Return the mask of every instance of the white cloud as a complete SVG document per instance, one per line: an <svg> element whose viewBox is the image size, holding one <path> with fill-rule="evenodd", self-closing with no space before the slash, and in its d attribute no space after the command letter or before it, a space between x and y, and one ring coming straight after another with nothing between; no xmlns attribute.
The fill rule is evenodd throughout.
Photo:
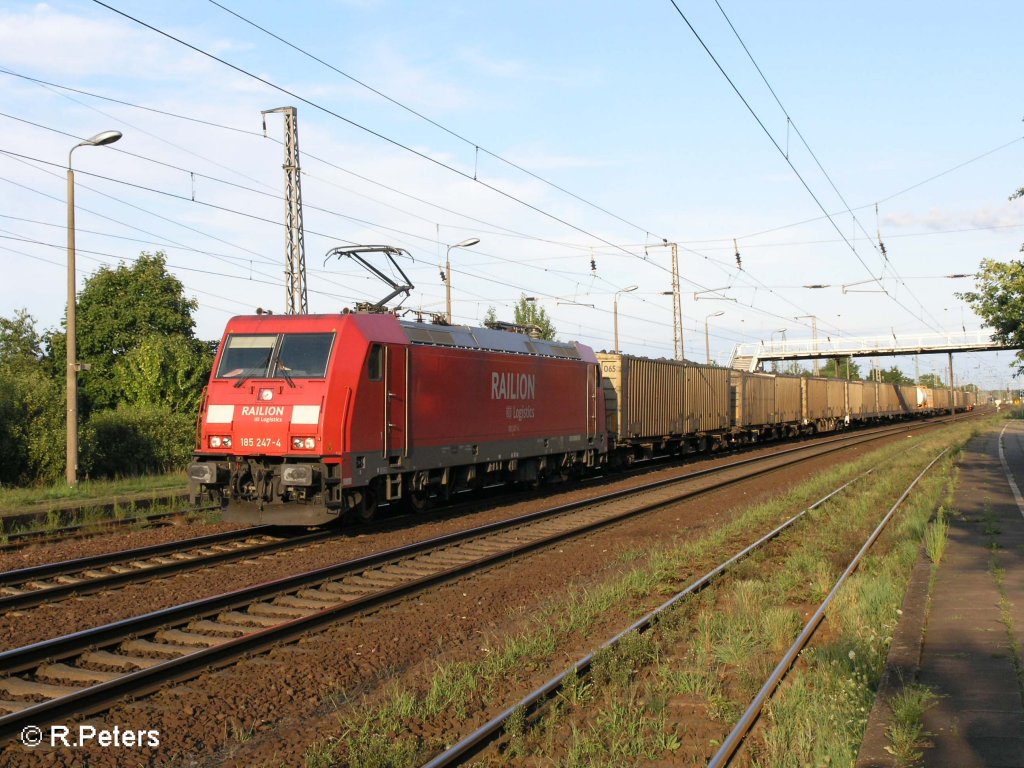
<svg viewBox="0 0 1024 768"><path fill-rule="evenodd" d="M182 57L179 50L171 56L166 47L149 32L131 28L127 23L112 17L103 19L63 12L45 4L38 4L23 12L0 11L0 48L3 52L5 64L13 68L30 66L32 74L60 75L84 77L101 75L118 76L128 72L140 75L140 61L145 63L143 70L151 76L166 73L180 74L199 68L195 53Z"/></svg>
<svg viewBox="0 0 1024 768"><path fill-rule="evenodd" d="M904 211L887 214L882 217L882 225L887 228L905 229L916 228L934 232L939 232L960 229L998 229L1024 225L1024 211L1019 207L1002 206L998 207L986 207L973 210L956 211L934 206L925 213Z"/></svg>

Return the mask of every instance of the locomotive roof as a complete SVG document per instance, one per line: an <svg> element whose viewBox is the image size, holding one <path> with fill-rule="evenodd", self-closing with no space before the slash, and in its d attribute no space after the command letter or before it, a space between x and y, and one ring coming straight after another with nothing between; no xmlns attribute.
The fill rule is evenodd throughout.
<svg viewBox="0 0 1024 768"><path fill-rule="evenodd" d="M243 333L266 332L270 333L333 330L342 319L353 321L370 334L368 338L396 342L403 334L413 344L475 349L489 351L577 360L593 361L588 349L573 342L551 341L531 338L523 334L481 327L439 325L399 319L391 314L342 313L342 314L279 315L269 314L233 317L227 324L226 333Z"/></svg>
<svg viewBox="0 0 1024 768"><path fill-rule="evenodd" d="M585 359L576 344L532 338L523 334L481 327L457 326L446 326L402 320L400 324L412 343L476 349L509 353L563 358L580 360Z"/></svg>

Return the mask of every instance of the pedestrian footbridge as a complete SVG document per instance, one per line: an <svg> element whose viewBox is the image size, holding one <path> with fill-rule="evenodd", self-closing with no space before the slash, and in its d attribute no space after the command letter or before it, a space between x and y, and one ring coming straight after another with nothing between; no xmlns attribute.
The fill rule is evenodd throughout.
<svg viewBox="0 0 1024 768"><path fill-rule="evenodd" d="M944 353L987 351L1019 348L992 341L990 329L958 333L908 334L904 335L892 333L879 336L822 338L783 340L736 345L731 362L731 368L753 372L765 361L772 361Z"/></svg>

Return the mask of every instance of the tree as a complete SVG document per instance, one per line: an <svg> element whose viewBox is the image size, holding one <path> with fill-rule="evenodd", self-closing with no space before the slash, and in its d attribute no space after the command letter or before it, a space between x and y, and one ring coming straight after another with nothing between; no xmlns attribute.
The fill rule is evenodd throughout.
<svg viewBox="0 0 1024 768"><path fill-rule="evenodd" d="M35 363L42 358L43 337L36 331L35 320L24 308L16 311L14 317L10 318L0 317L0 365Z"/></svg>
<svg viewBox="0 0 1024 768"><path fill-rule="evenodd" d="M526 326L532 325L540 328L540 338L547 340L553 340L556 334L556 330L545 309L534 301L530 301L525 294L521 295L514 309L515 324Z"/></svg>
<svg viewBox="0 0 1024 768"><path fill-rule="evenodd" d="M1024 347L1024 263L1017 260L1001 262L990 259L983 259L976 275L975 290L956 294L958 298L964 300L992 331L992 340L1013 347ZM1024 349L1016 353L1018 375L1024 372ZM1013 197L1024 196L1024 189L1017 192Z"/></svg>
<svg viewBox="0 0 1024 768"><path fill-rule="evenodd" d="M125 353L115 364L115 378L126 402L131 405L162 406L174 412L195 413L199 408L202 390L208 379L212 366L213 356L209 347L196 340L180 336L161 336L152 334L147 336L133 349Z"/></svg>
<svg viewBox="0 0 1024 768"><path fill-rule="evenodd" d="M42 359L43 337L36 331L34 318L23 308L11 318L0 318L0 484L23 484L59 478L63 471L65 452L65 401L64 378L53 375Z"/></svg>
<svg viewBox="0 0 1024 768"><path fill-rule="evenodd" d="M918 380L919 385L931 388L944 388L945 386L941 378L937 374L931 373L925 373L920 376Z"/></svg>
<svg viewBox="0 0 1024 768"><path fill-rule="evenodd" d="M143 252L133 264L119 264L116 268L102 267L87 280L78 300L77 319L77 355L80 361L89 365L91 370L82 374L80 381L84 414L96 408L113 408L122 398L124 380L116 375L118 362L150 336L175 337L194 341L194 321L191 314L198 306L196 301L185 297L183 284L167 271L165 255L160 252L150 254ZM65 335L55 333L49 338L50 356L56 369L58 360L64 360Z"/></svg>
<svg viewBox="0 0 1024 768"><path fill-rule="evenodd" d="M851 357L841 358L831 358L825 361L820 367L819 372L819 376L829 378L836 378L856 380L861 380L861 374L860 367ZM849 376L846 374L849 370Z"/></svg>
<svg viewBox="0 0 1024 768"><path fill-rule="evenodd" d="M901 385L909 385L914 384L913 379L905 375L896 365L887 370L880 370L881 378L881 382Z"/></svg>

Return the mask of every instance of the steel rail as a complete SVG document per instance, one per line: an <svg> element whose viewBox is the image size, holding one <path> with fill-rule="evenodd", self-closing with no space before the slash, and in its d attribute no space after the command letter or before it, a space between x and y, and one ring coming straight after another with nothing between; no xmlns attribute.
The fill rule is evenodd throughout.
<svg viewBox="0 0 1024 768"><path fill-rule="evenodd" d="M0 573L0 587L25 590L0 596L0 612L31 607L63 598L87 594L247 558L303 546L334 537L338 532L328 529L316 531L299 536L273 539L261 542L245 543L249 539L267 536L266 529L275 529L270 525L198 537L120 552L103 554ZM181 554L237 542L237 547L167 562L144 563L148 559ZM143 562L130 570L116 571L100 575L83 575L88 571L105 566ZM79 575L74 581L35 587L23 586L40 579L72 576Z"/></svg>
<svg viewBox="0 0 1024 768"><path fill-rule="evenodd" d="M771 460L784 453L814 450L819 444L802 446L766 456L753 457L660 480L541 510L516 517L442 535L295 575L162 609L131 618L0 653L0 673L18 672L44 660L64 658L77 652L81 646L115 642L136 633L156 629L196 616L236 607L249 601L279 594L313 583L340 577L372 567L394 562L406 557L592 506L612 501L752 464ZM715 486L684 494L683 498L698 493L704 493L797 463L797 461L771 466ZM853 439L846 438L850 444L828 449L819 456L889 435L887 434Z"/></svg>
<svg viewBox="0 0 1024 768"><path fill-rule="evenodd" d="M806 624L802 632L787 651L708 764L708 768L720 768L729 762L758 717L764 704L790 669L799 654L808 643L822 621L828 608L841 588L856 569L867 552L881 534L898 509L923 477L950 449L946 448L926 466L888 511L839 578L832 589Z"/></svg>
<svg viewBox="0 0 1024 768"><path fill-rule="evenodd" d="M577 661L571 666L533 691L439 755L423 764L422 768L440 768L459 764L464 759L472 756L483 746L498 735L510 717L518 711L530 712L561 688L566 678L572 675L586 675L599 652L617 646L622 639L634 632L643 632L651 628L658 617L686 598L700 591L735 564L776 538L811 511L824 504L851 485L872 473L877 467L869 470L843 484L695 580L681 591Z"/></svg>
<svg viewBox="0 0 1024 768"><path fill-rule="evenodd" d="M588 524L545 537L346 602L341 603L234 638L215 638L216 644L25 708L0 718L0 739L9 738L26 726L96 710L128 695L139 695L155 690L167 682L186 679L205 670L296 637L321 626L472 572L666 505L865 442L886 437L887 433L847 440L847 444L821 449L820 443L793 450L811 451L811 455L756 469L750 473L613 515ZM54 662L205 617L345 575L363 573L369 565L392 563L399 557L478 537L481 533L509 529L606 500L618 499L755 462L766 463L778 456L774 454L710 468L581 501L417 543L249 588L219 595L0 653L0 672L10 676L34 670L45 662Z"/></svg>

